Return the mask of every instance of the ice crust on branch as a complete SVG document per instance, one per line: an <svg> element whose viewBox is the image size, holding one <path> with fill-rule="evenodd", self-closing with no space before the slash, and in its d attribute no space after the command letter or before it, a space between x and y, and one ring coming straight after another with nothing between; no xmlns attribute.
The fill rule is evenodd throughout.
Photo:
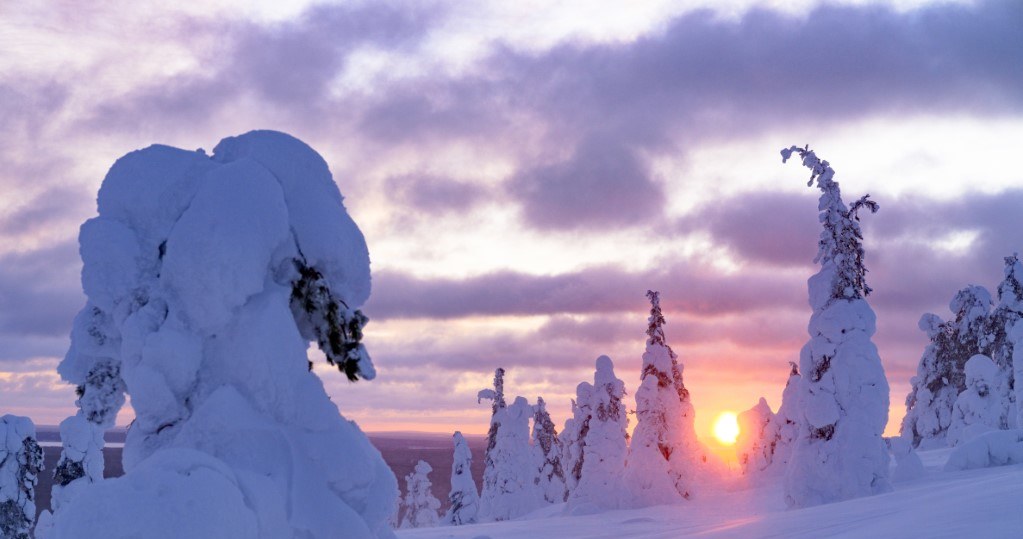
<svg viewBox="0 0 1023 539"><path fill-rule="evenodd" d="M398 494L394 475L357 426L342 417L306 358L310 340L350 379L374 377L375 371L360 336L366 320L359 310L370 293L369 257L364 237L347 212L325 161L306 144L282 132L255 131L219 142L212 155L157 145L122 156L111 168L98 192L98 215L81 226L82 284L88 300L75 322L70 350L58 370L65 380L80 387L79 412L92 426L109 426L128 393L137 417L129 430L123 454L124 477L85 485L55 513L50 537L336 537L339 529L349 537L380 539L394 537L387 521Z"/></svg>
<svg viewBox="0 0 1023 539"><path fill-rule="evenodd" d="M808 280L809 302L813 312L808 327L810 339L801 350L799 370L802 374L799 385L799 431L786 472L785 483L786 502L791 507L804 507L890 491L889 456L882 435L887 421L889 388L876 346L870 341L875 329L875 315L864 298L871 292L865 281L864 253L858 213L861 208L877 211L877 204L864 197L847 208L843 201L832 167L807 148L792 147L782 151L783 162L796 153L812 172L809 185L816 183L821 192L818 206L822 228L816 260L822 269Z"/></svg>

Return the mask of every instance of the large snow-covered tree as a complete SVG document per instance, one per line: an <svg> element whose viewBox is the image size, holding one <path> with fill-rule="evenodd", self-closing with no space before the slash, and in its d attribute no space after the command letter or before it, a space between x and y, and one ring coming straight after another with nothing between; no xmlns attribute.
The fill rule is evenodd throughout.
<svg viewBox="0 0 1023 539"><path fill-rule="evenodd" d="M504 380L505 370L502 368L496 368L493 379L493 388L486 388L479 391L477 397L478 404L484 400L491 400L491 415L488 433L486 439L487 442L484 454L484 466L485 470L489 470L493 468L493 452L501 425L501 413L507 406L504 394Z"/></svg>
<svg viewBox="0 0 1023 539"><path fill-rule="evenodd" d="M831 166L808 149L794 146L782 151L783 162L795 152L812 172L809 185L816 183L821 192L818 208L822 227L816 260L822 268L808 280L809 302L813 311L808 327L810 339L800 353L801 380L799 385L800 429L785 476L785 497L789 507L804 507L890 491L889 456L882 436L888 417L888 385L877 349L871 341L877 319L865 298L871 291L865 280L864 252L858 214L861 209L877 210L878 205L865 196L847 207L843 200Z"/></svg>
<svg viewBox="0 0 1023 539"><path fill-rule="evenodd" d="M771 459L772 461L771 468L782 473L790 460L792 448L801 430L799 423L802 419L799 403L799 387L801 379L797 364L789 361L790 367L789 376L784 389L781 404L771 421L770 429L771 435L775 441Z"/></svg>
<svg viewBox="0 0 1023 539"><path fill-rule="evenodd" d="M996 392L1002 395L1004 409L1008 428L1023 428L1023 423L1018 422L1018 413L1023 407L1017 395L1022 389L1015 384L1020 375L1016 374L1023 366L1014 360L1017 346L1023 346L1020 342L1023 332L1023 265L1017 253L1004 258L1004 277L997 289L998 303L991 313L986 324L982 351L995 362L999 369Z"/></svg>
<svg viewBox="0 0 1023 539"><path fill-rule="evenodd" d="M370 294L369 256L363 235L349 215L325 161L312 149L286 133L257 131L220 141L212 155L157 145L125 155L112 166L98 193L98 214L81 228L82 284L88 301L74 324L71 348L58 370L65 380L80 387L79 409L91 424L106 425L129 393L136 416L124 444L124 477L85 485L56 512L50 537L335 537L340 529L352 538L392 538L387 521L398 492L395 477L357 425L342 418L307 359L308 342L316 342L328 361L350 378L372 379L376 372L361 340L365 318L359 310Z"/></svg>
<svg viewBox="0 0 1023 539"><path fill-rule="evenodd" d="M641 383L635 394L637 423L630 443L626 480L633 504L638 506L671 503L690 496L693 492L697 458L700 454L694 426L695 415L688 391L683 382L683 367L676 354L667 343L664 331L665 320L660 305L658 291L648 291L647 296L652 304L648 321L646 347L642 360Z"/></svg>
<svg viewBox="0 0 1023 539"><path fill-rule="evenodd" d="M473 479L471 471L472 455L469 446L461 432L456 431L453 436L454 447L451 477L451 487L448 497L450 506L443 519L445 524L454 525L472 524L477 522L480 502L476 483Z"/></svg>
<svg viewBox="0 0 1023 539"><path fill-rule="evenodd" d="M441 503L432 493L432 484L429 478L432 467L425 461L419 460L415 466L413 471L406 476L406 493L400 505L403 514L400 526L402 528L411 528L434 527L438 525L438 511Z"/></svg>
<svg viewBox="0 0 1023 539"><path fill-rule="evenodd" d="M0 448L0 537L14 539L29 539L31 531L36 519L36 510L34 489L38 481L38 474L43 468L43 452L36 440L35 426L29 418L5 414L0 420L0 440L3 444Z"/></svg>
<svg viewBox="0 0 1023 539"><path fill-rule="evenodd" d="M544 505L543 494L534 480L536 467L529 438L530 434L529 421L534 411L524 397L516 397L514 402L498 411L497 416L500 426L496 434L488 465L484 471L483 488L480 497L479 521L503 521L522 516Z"/></svg>
<svg viewBox="0 0 1023 539"><path fill-rule="evenodd" d="M566 501L567 493L561 459L562 449L558 434L547 410L545 400L541 397L537 397L537 404L533 406L533 428L532 433L534 458L537 463L536 483L548 503L560 503Z"/></svg>
<svg viewBox="0 0 1023 539"><path fill-rule="evenodd" d="M589 415L585 432L580 434L579 445L582 454L579 463L578 482L569 494L568 502L571 507L592 506L603 508L617 508L623 505L624 485L622 478L627 456L627 411L622 402L625 393L624 382L615 376L612 360L607 356L601 356L597 358L593 385L590 394Z"/></svg>
<svg viewBox="0 0 1023 539"><path fill-rule="evenodd" d="M911 380L912 389L906 399L907 411L901 426L902 435L912 439L914 446L925 448L944 447L955 401L958 395L966 389L965 365L971 356L984 352L984 343L994 343L986 335L985 326L989 325L988 318L992 302L990 294L983 286L970 285L958 291L948 306L954 315L952 320L946 322L936 315L928 313L922 316L919 323L920 329L926 332L930 341L921 358L916 375Z"/></svg>

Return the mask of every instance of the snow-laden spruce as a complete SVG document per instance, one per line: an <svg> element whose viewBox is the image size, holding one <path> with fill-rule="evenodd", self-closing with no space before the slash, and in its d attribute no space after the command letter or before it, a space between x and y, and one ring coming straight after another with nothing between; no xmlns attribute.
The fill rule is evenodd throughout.
<svg viewBox="0 0 1023 539"><path fill-rule="evenodd" d="M922 316L919 323L920 329L926 332L930 341L919 363L916 376L911 379L912 388L906 399L907 411L901 426L901 435L912 437L914 445L925 449L943 447L947 444L947 432L951 423L954 403L958 395L966 389L965 364L970 357L983 352L982 345L992 302L990 293L982 286L970 285L958 291L949 304L949 308L954 314L954 319L946 322L936 315L929 313Z"/></svg>
<svg viewBox="0 0 1023 539"><path fill-rule="evenodd" d="M4 415L0 420L0 440L3 444L0 448L0 537L15 539L28 539L36 519L36 508L34 494L34 489L38 481L38 474L43 468L43 455L41 447L37 444L35 427L30 418L12 415Z"/></svg>
<svg viewBox="0 0 1023 539"><path fill-rule="evenodd" d="M459 525L476 523L478 519L479 505L479 494L471 473L472 455L467 442L461 432L456 431L453 436L454 448L450 483L451 487L448 497L450 506L443 519L444 524L451 525Z"/></svg>
<svg viewBox="0 0 1023 539"><path fill-rule="evenodd" d="M735 452L743 474L748 475L756 474L765 471L772 463L776 440L772 426L775 414L762 396L756 405L749 409L738 414L739 433L735 445Z"/></svg>
<svg viewBox="0 0 1023 539"><path fill-rule="evenodd" d="M568 498L569 507L576 511L586 511L590 508L614 509L620 507L627 501L623 499L624 485L622 479L627 456L627 430L628 422L627 411L622 402L625 393L624 382L615 376L612 360L607 356L599 356L597 360L589 406L589 417L584 419L585 428L580 430L578 445L581 450L578 481Z"/></svg>
<svg viewBox="0 0 1023 539"><path fill-rule="evenodd" d="M157 145L121 157L109 171L98 194L98 214L81 228L82 284L88 301L74 323L71 348L58 370L64 379L82 388L78 405L88 421L102 426L115 416L126 391L137 416L128 433L123 453L124 477L85 485L56 512L50 537L337 537L382 538L394 536L386 522L397 497L396 478L357 426L340 415L306 357L308 342L315 341L328 360L349 378L374 378L375 370L360 340L366 319L358 309L370 295L369 255L362 233L349 216L325 162L313 149L287 134L259 130L219 142L212 155Z"/></svg>
<svg viewBox="0 0 1023 539"><path fill-rule="evenodd" d="M1004 258L1003 279L997 289L998 303L988 318L985 334L985 353L995 362L999 369L996 391L1002 395L1007 428L1023 427L1023 417L1018 416L1023 409L1019 396L1023 391L1023 384L1016 384L1015 380L1023 378L1023 359L1016 360L1023 355L1023 265L1017 253Z"/></svg>
<svg viewBox="0 0 1023 539"><path fill-rule="evenodd" d="M1007 429L1007 419L1005 415L1004 396L998 392L999 386L999 368L988 356L978 354L970 358L965 365L966 389L958 395L953 407L952 417L947 436L948 446L956 446L987 431Z"/></svg>
<svg viewBox="0 0 1023 539"><path fill-rule="evenodd" d="M562 448L562 464L565 475L567 496L571 496L571 492L576 488L581 477L584 460L583 444L589 428L589 422L591 415L591 401L593 389L592 384L584 381L577 385L576 392L576 398L571 400L572 417L567 419L561 436Z"/></svg>
<svg viewBox="0 0 1023 539"><path fill-rule="evenodd" d="M914 480L924 476L925 470L922 461L914 449L912 443L911 439L899 436L887 439L887 444L892 455L896 462L896 466L892 474L892 482L900 482Z"/></svg>
<svg viewBox="0 0 1023 539"><path fill-rule="evenodd" d="M545 400L541 397L537 397L537 404L533 406L533 428L532 433L534 458L537 463L536 483L548 503L561 503L567 500L567 493L561 459L562 449L558 434L547 410Z"/></svg>
<svg viewBox="0 0 1023 539"><path fill-rule="evenodd" d="M412 528L433 527L438 525L438 511L440 507L440 501L431 493L432 484L429 478L432 467L425 461L419 460L415 466L413 471L406 476L406 493L401 503L401 508L403 515L400 528Z"/></svg>
<svg viewBox="0 0 1023 539"><path fill-rule="evenodd" d="M530 444L530 434L529 421L532 416L532 408L524 397L517 397L512 404L497 411L497 420L500 424L487 466L484 471L483 489L480 495L479 521L499 521L517 518L533 511L546 504L543 495L535 481L536 464Z"/></svg>
<svg viewBox="0 0 1023 539"><path fill-rule="evenodd" d="M493 458L494 450L501 425L501 413L507 406L504 394L504 380L505 370L497 367L493 379L493 388L486 388L479 391L477 397L478 404L485 400L491 400L491 415L488 433L486 439L487 443L484 454L484 470L492 470L494 466ZM484 472L484 490L487 490L487 473Z"/></svg>
<svg viewBox="0 0 1023 539"><path fill-rule="evenodd" d="M771 454L771 468L779 473L783 473L789 461L794 444L801 430L799 423L802 419L801 409L799 403L799 388L801 381L798 365L794 362L789 362L790 368L789 376L783 391L782 402L778 410L773 417L769 429L770 433L767 437L774 440L773 450Z"/></svg>
<svg viewBox="0 0 1023 539"><path fill-rule="evenodd" d="M625 480L633 505L640 506L672 503L691 496L699 451L694 425L695 415L689 393L683 382L683 367L666 340L663 327L666 323L660 307L658 291L648 291L647 296L652 305L648 321L646 347L642 360L641 383L635 394L637 422L630 445Z"/></svg>
<svg viewBox="0 0 1023 539"><path fill-rule="evenodd" d="M783 162L795 152L812 172L809 185L817 184L822 193L819 202L820 220L822 227L816 261L822 265L820 271L808 280L809 304L813 311L808 327L810 339L801 351L799 392L800 430L786 471L785 484L786 503L791 507L804 507L890 491L889 456L882 436L888 417L888 385L877 349L871 341L877 319L865 298L871 291L865 280L864 254L857 212L864 207L875 212L879 206L865 196L848 207L842 200L838 183L834 181L834 170L807 148L792 147L782 151Z"/></svg>

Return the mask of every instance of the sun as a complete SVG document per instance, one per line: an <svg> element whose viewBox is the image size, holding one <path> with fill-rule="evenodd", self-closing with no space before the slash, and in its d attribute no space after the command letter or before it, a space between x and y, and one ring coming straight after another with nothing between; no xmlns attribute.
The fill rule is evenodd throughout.
<svg viewBox="0 0 1023 539"><path fill-rule="evenodd" d="M713 433L716 439L723 445L733 445L736 441L739 432L739 428L737 420L737 416L734 412L726 411L718 415L713 428Z"/></svg>

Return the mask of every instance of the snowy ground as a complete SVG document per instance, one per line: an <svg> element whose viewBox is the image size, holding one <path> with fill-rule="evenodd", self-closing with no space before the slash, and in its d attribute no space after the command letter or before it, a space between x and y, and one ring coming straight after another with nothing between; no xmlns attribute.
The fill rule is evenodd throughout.
<svg viewBox="0 0 1023 539"><path fill-rule="evenodd" d="M1023 465L1018 465L957 472L942 472L942 468L950 450L920 452L927 472L924 478L895 485L896 492L838 503L797 510L785 510L780 484L758 487L737 487L704 493L696 500L679 505L610 512L581 516L562 516L563 506L555 506L519 520L481 525L397 531L401 539L471 539L486 537L493 539L598 538L632 539L693 537L708 538L914 538L963 537L974 539L1023 538Z"/></svg>

